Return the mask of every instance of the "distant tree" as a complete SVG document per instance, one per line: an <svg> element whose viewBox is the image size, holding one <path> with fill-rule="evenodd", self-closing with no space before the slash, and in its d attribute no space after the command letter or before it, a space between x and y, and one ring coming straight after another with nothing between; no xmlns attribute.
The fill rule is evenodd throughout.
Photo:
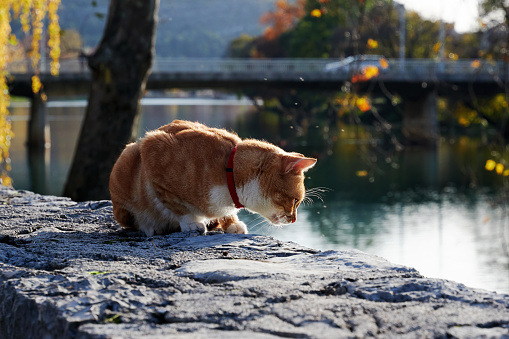
<svg viewBox="0 0 509 339"><path fill-rule="evenodd" d="M361 54L379 54L391 59L399 56L399 43L400 15L392 0L307 0L302 2L295 2L292 8L286 1L276 1L276 9L263 15L260 22L269 25L264 34L257 37L240 37L231 42L228 55L246 57L308 57L343 58L350 55ZM440 49L439 38L440 21L425 20L416 13L411 11L406 13L406 58L436 58ZM455 58L475 57L478 52L481 38L479 34L459 34L455 32L453 24L445 23L445 55ZM376 42L376 47L368 45L369 40Z"/></svg>
<svg viewBox="0 0 509 339"><path fill-rule="evenodd" d="M256 57L341 57L365 52L367 39L385 35L390 39L395 40L395 32L398 28L398 21L397 16L394 12L391 0L308 0L298 1L291 5L287 1L277 0L275 10L265 14L261 19L261 23L269 25L262 35L249 41L243 40L234 40L235 48L229 48L238 55ZM389 51L393 51L397 45L390 44Z"/></svg>
<svg viewBox="0 0 509 339"><path fill-rule="evenodd" d="M78 31L72 29L67 30L63 30L61 36L61 51L62 57L69 56L74 56L80 53L83 48L83 44L82 39Z"/></svg>
<svg viewBox="0 0 509 339"><path fill-rule="evenodd" d="M463 33L459 34L452 31L447 35L445 47L446 47L446 54L452 53L456 53L460 59L461 58L474 59L479 57L481 48L482 32Z"/></svg>
<svg viewBox="0 0 509 339"><path fill-rule="evenodd" d="M488 59L501 59L507 62L509 61L509 2L501 0L480 0L480 14L483 21L481 44L482 51L481 56Z"/></svg>
<svg viewBox="0 0 509 339"><path fill-rule="evenodd" d="M495 115L490 114L482 107L476 107L480 115L487 121L498 126L501 135L505 138L509 138L509 113L508 109L509 97L509 80L507 76L509 69L509 2L504 0L480 0L481 18L487 19L491 22L483 24L483 36L481 39L481 48L482 46L481 56L487 60L500 59L504 62L505 69L500 75L500 85L504 87L505 93L503 113L494 119ZM501 15L498 20L492 18L497 18L497 14ZM500 100L501 97L494 99L494 101Z"/></svg>
<svg viewBox="0 0 509 339"><path fill-rule="evenodd" d="M437 57L440 48L440 44L438 40L439 35L440 23L438 22L428 20L424 20L415 12L409 12L406 16L407 27L406 42L407 49L406 50L406 57L411 58L432 58Z"/></svg>
<svg viewBox="0 0 509 339"><path fill-rule="evenodd" d="M209 57L212 55L216 56L224 53L224 43L219 35L213 32L208 31L206 27L196 27L192 30L189 30L178 32L167 33L157 41L157 52L159 57Z"/></svg>
<svg viewBox="0 0 509 339"><path fill-rule="evenodd" d="M235 57L239 58L246 57L252 57L251 52L249 48L252 44L255 39L254 37L244 34L241 35L241 36L231 41L228 47L227 52L228 57Z"/></svg>
<svg viewBox="0 0 509 339"><path fill-rule="evenodd" d="M503 22L508 25L509 21L509 2L505 0L480 0L481 16L485 17L493 13L497 12L503 15Z"/></svg>
<svg viewBox="0 0 509 339"><path fill-rule="evenodd" d="M156 22L159 0L111 0L107 22L102 39L94 54L89 57L89 65L92 71L93 79L85 117L70 171L63 194L78 201L104 199L109 198L108 183L110 173L116 159L131 136L134 119L140 108L140 103L153 58Z"/></svg>
<svg viewBox="0 0 509 339"><path fill-rule="evenodd" d="M267 40L273 40L279 37L283 33L293 27L304 14L304 8L305 0L298 0L293 4L285 0L276 0L275 5L276 9L263 15L260 20L261 24L270 25L264 30L263 37Z"/></svg>

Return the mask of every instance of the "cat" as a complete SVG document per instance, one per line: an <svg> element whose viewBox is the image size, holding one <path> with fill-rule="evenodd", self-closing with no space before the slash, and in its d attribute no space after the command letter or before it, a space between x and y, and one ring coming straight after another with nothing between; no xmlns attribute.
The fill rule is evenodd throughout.
<svg viewBox="0 0 509 339"><path fill-rule="evenodd" d="M220 229L227 233L248 233L247 227L236 215L242 207L261 215L273 224L282 225L296 222L298 205L305 199L304 172L313 167L317 160L298 153L289 153L270 143L251 139L243 140L235 134L222 129L212 128L196 122L175 120L171 123L149 132L137 143L129 143L120 155L111 172L109 184L114 216L121 226L142 231L148 236L178 232L199 231L203 233L215 228Z"/></svg>

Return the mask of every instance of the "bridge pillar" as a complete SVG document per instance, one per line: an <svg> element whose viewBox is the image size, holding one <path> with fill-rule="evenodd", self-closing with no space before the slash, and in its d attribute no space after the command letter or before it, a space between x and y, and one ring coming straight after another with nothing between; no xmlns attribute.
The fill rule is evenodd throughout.
<svg viewBox="0 0 509 339"><path fill-rule="evenodd" d="M417 98L404 98L404 106L402 130L406 145L428 146L435 147L437 144L439 136L438 130L437 109L437 94L435 91L425 93Z"/></svg>
<svg viewBox="0 0 509 339"><path fill-rule="evenodd" d="M49 148L45 146L50 144L50 136L49 125L47 125L46 116L46 103L42 98L40 93L31 93L30 119L28 125L27 137L28 155L28 161L31 185L31 189L38 192L46 192L47 188L46 181L47 167L49 163Z"/></svg>
<svg viewBox="0 0 509 339"><path fill-rule="evenodd" d="M46 103L42 98L40 93L33 93L31 100L30 115L30 119L28 125L28 139L27 144L30 149L34 149L38 148L43 149L45 148L46 144L50 142L49 135L49 129L47 125L46 118Z"/></svg>

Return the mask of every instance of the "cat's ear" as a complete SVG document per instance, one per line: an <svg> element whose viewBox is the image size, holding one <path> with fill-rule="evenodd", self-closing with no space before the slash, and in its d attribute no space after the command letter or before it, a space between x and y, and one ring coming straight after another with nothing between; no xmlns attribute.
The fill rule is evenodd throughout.
<svg viewBox="0 0 509 339"><path fill-rule="evenodd" d="M308 158L301 156L284 156L282 163L282 170L284 174L292 172L298 174L302 173L308 170L314 166L317 160L313 158Z"/></svg>

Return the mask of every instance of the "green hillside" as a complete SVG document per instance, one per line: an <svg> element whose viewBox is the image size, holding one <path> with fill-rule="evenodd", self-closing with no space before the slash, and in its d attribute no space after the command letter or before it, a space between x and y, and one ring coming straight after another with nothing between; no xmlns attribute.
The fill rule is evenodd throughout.
<svg viewBox="0 0 509 339"><path fill-rule="evenodd" d="M156 51L157 56L170 57L219 57L224 55L229 42L242 34L258 35L263 31L263 27L259 24L259 19L262 14L273 8L274 0L161 0L159 14L159 23L157 32ZM85 47L93 48L100 40L105 23L109 1L103 0L63 0L59 12L61 28L65 30L74 29L81 35Z"/></svg>

